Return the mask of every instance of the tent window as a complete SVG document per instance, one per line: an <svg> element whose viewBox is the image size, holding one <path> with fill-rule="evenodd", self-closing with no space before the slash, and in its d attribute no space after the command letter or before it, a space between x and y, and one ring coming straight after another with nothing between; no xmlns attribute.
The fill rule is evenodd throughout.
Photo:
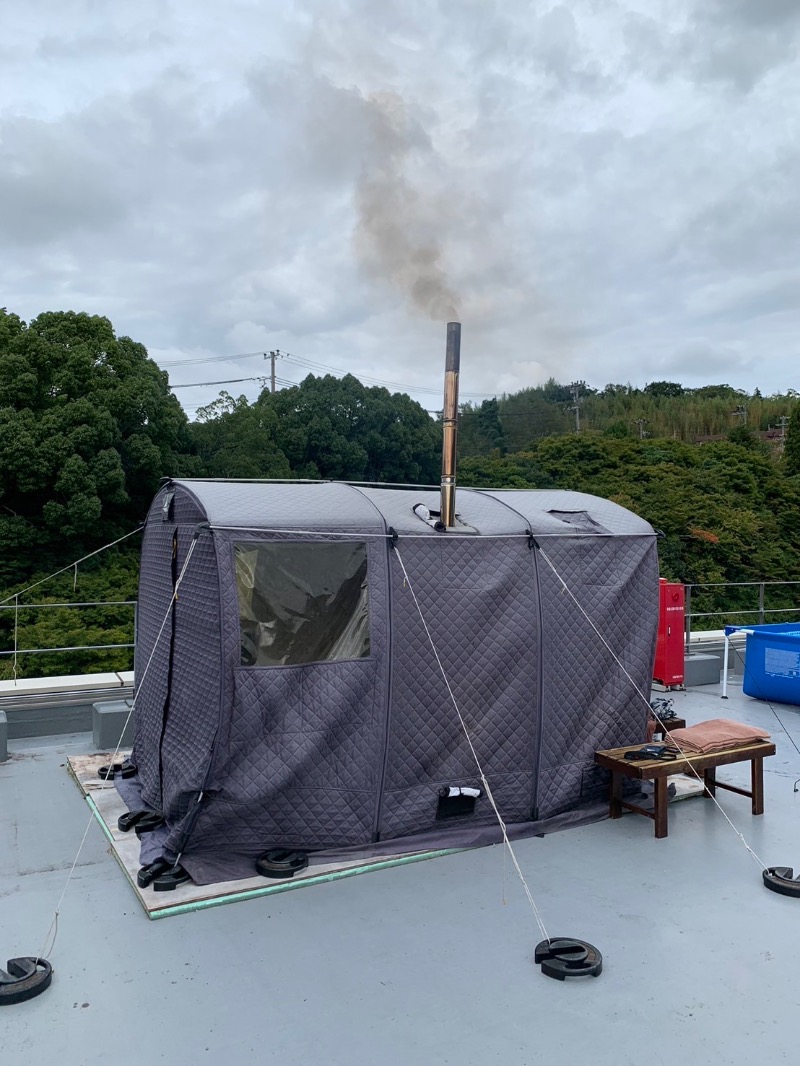
<svg viewBox="0 0 800 1066"><path fill-rule="evenodd" d="M242 665L262 667L292 665L368 657L370 652L366 543L353 541L345 543L316 542L312 543L280 542L265 544L239 543L235 544L235 566L240 619Z"/></svg>

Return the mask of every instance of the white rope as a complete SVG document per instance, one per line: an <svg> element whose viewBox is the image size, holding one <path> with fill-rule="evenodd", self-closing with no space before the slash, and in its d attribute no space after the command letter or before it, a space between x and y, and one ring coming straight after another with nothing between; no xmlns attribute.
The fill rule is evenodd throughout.
<svg viewBox="0 0 800 1066"><path fill-rule="evenodd" d="M52 920L39 953L39 958L46 959L54 948L58 930L58 920L62 903L78 862L79 858L88 835L89 830L94 819L93 814L88 821L82 839L75 856L53 915ZM48 943L50 939L52 933L52 942Z"/></svg>
<svg viewBox="0 0 800 1066"><path fill-rule="evenodd" d="M506 825L501 815L471 738L469 731L462 715L442 662L399 551L394 551L403 573L405 582L410 592L427 636L460 724L464 733L486 794L501 829L504 843L521 882L536 921L544 939L550 941L550 937L546 929L537 906L523 874L508 836Z"/></svg>
<svg viewBox="0 0 800 1066"><path fill-rule="evenodd" d="M393 537L391 532L338 532L334 531L282 528L276 528L230 525L210 524L208 528L218 531L243 532L261 534L280 534L319 537L350 537L360 539L374 539L385 540ZM451 528L446 531L425 533L398 532L397 537L402 540L419 539L428 540L443 539L449 536L460 541L471 539L490 541L509 539L529 539L532 534L527 530L518 533L496 534L467 533ZM560 532L534 534L537 540L541 538L573 539L586 538L598 539L641 538L655 538L657 533L589 533L571 532L567 534Z"/></svg>
<svg viewBox="0 0 800 1066"><path fill-rule="evenodd" d="M185 561L177 578L169 604L141 678L137 683L137 690L124 724L120 732L120 738L108 766L113 769L114 761L120 749L123 735L134 712L136 703L158 646L160 639L177 598L177 594L197 542L196 535L190 545ZM95 815L91 813L68 875L65 882L41 951L39 957L47 960L54 947L58 931L58 921L60 909L84 846ZM100 785L101 790L113 786L113 779L108 779ZM46 954L45 951L52 932L52 940Z"/></svg>
<svg viewBox="0 0 800 1066"><path fill-rule="evenodd" d="M641 697L666 737L667 731L664 722L652 707L650 700L631 675L592 619L566 584L545 552L540 548L540 554L567 593L630 682L637 694ZM708 792L710 798L761 870L766 869L766 864L762 861L712 793ZM677 740L672 739L670 744L674 744L682 758L689 760L694 753L684 751ZM693 765L688 761L688 768L706 790L705 782Z"/></svg>
<svg viewBox="0 0 800 1066"><path fill-rule="evenodd" d="M393 534L386 532L338 532L334 531L259 527L218 525L214 524L209 527L213 530L262 534L280 534L317 537L334 537L355 538L360 540L371 539L386 540L391 538ZM453 538L464 539L496 540L501 539L527 539L530 535L526 532L507 534L470 534L451 531ZM448 535L443 532L438 534L434 532L426 533L397 533L398 538L405 539L430 539L443 538Z"/></svg>
<svg viewBox="0 0 800 1066"><path fill-rule="evenodd" d="M143 530L144 526L142 525L114 541L96 550L24 588L0 601L0 605L7 604L16 597L24 595L33 589L46 582L74 568L76 569L79 564L135 535Z"/></svg>

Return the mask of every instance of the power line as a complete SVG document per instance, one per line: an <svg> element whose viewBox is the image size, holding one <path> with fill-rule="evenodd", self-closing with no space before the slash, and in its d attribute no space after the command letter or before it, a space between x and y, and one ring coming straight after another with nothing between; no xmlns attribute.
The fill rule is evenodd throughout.
<svg viewBox="0 0 800 1066"><path fill-rule="evenodd" d="M164 368L197 365L214 362L227 362L241 359L259 357L263 357L263 351L254 352L212 356L195 359L169 360L158 363L159 367Z"/></svg>
<svg viewBox="0 0 800 1066"><path fill-rule="evenodd" d="M305 368L317 373L322 372L341 377L349 374L368 384L402 391L434 395L440 394L442 390L438 387L422 386L400 383L382 378L341 369L306 357L297 356L288 352L279 352L282 356L299 367ZM266 353L261 351L219 356L211 356L198 359L168 360L157 364L163 369L217 362L231 362L246 358L264 357ZM249 378L229 379L222 381L172 385L171 389L238 383L260 379L254 377ZM461 396L477 398L492 396L497 394L482 392L465 392Z"/></svg>
<svg viewBox="0 0 800 1066"><path fill-rule="evenodd" d="M239 383L256 381L265 382L267 379L263 377L250 377L235 379L229 379L218 381L170 385L170 389L205 387L219 385Z"/></svg>
<svg viewBox="0 0 800 1066"><path fill-rule="evenodd" d="M364 374L340 370L307 358L295 356L290 353L283 353L286 358L300 366L315 370L323 370L330 373L343 375L351 374L364 382L368 382L380 386L393 388L409 392L417 392L437 395L443 392L441 388L418 386L394 382ZM472 393L464 392L461 396L482 397L490 395L497 395L483 392L479 393Z"/></svg>

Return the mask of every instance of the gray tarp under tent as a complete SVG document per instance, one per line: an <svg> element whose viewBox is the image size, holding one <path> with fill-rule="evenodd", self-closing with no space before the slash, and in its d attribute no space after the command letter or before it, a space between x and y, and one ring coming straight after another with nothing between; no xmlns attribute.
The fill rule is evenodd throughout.
<svg viewBox="0 0 800 1066"><path fill-rule="evenodd" d="M487 843L500 834L452 700L456 700L510 836L532 835L603 816L606 779L593 760L595 750L642 741L645 735L657 622L658 572L655 533L649 524L615 503L571 491L458 490L456 528L439 532L414 512L416 503L438 510L437 491L342 484L170 480L162 486L147 517L142 550L137 636L134 762L139 780L124 782L167 818L158 845L201 883L253 874L255 857L276 845L345 858ZM479 797L450 802L449 790L480 789Z"/></svg>

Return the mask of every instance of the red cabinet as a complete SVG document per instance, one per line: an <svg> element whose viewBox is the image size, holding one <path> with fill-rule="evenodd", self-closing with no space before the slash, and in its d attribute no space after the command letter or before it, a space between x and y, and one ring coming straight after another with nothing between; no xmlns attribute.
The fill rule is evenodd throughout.
<svg viewBox="0 0 800 1066"><path fill-rule="evenodd" d="M684 684L684 628L685 592L683 584L669 582L661 577L659 584L659 620L654 671L654 680L665 686L679 686Z"/></svg>

